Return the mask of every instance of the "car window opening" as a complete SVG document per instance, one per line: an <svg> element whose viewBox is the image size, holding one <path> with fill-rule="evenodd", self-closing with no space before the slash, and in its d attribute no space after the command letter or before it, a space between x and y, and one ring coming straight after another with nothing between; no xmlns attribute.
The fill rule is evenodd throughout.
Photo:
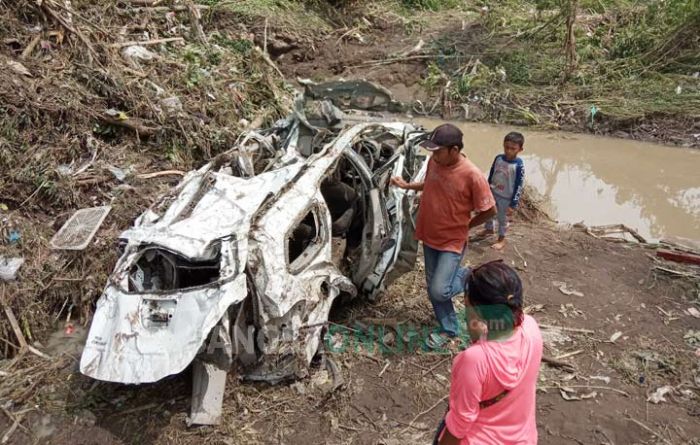
<svg viewBox="0 0 700 445"><path fill-rule="evenodd" d="M310 210L298 225L293 230L288 239L288 263L291 264L301 256L306 250L310 246L314 243L318 236L318 227L313 210Z"/></svg>
<svg viewBox="0 0 700 445"><path fill-rule="evenodd" d="M149 249L144 251L138 260L131 268L129 272L129 292L146 292L179 290L209 284L220 279L220 252L211 260L193 262L181 256L159 249Z"/></svg>

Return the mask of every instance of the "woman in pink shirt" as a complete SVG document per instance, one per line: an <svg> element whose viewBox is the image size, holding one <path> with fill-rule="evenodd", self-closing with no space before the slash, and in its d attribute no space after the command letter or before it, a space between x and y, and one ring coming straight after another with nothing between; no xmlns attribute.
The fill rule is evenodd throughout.
<svg viewBox="0 0 700 445"><path fill-rule="evenodd" d="M532 317L523 313L523 296L521 280L513 269L500 261L484 264L473 270L467 282L465 298L468 326L473 342L469 348L457 355L453 363L449 401L449 407L435 441L441 445L473 445L477 444L510 445L525 445L536 444L538 440L535 416L536 412L535 393L543 345L538 325Z"/></svg>

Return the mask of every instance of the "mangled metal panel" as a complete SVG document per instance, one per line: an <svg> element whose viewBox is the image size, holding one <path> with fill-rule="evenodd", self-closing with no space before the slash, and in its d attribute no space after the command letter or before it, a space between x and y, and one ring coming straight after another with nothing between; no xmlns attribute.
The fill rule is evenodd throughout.
<svg viewBox="0 0 700 445"><path fill-rule="evenodd" d="M308 79L300 79L298 80L305 88L305 96L314 99L329 99L338 107L342 109L355 109L373 111L401 112L404 106L399 102L393 99L391 92L382 86L364 80L348 81L333 81L321 83L315 83Z"/></svg>
<svg viewBox="0 0 700 445"><path fill-rule="evenodd" d="M247 295L246 275L240 275L217 286L191 289L167 295L149 294L137 295L125 292L113 285L109 285L98 302L87 342L81 358L80 367L82 373L99 380L126 383L145 383L157 381L167 376L181 372L192 362L211 330L231 305L241 302ZM165 318L153 314L167 314Z"/></svg>
<svg viewBox="0 0 700 445"><path fill-rule="evenodd" d="M247 231L247 225L252 215L269 195L274 194L296 176L303 167L303 163L298 163L251 178L238 178L220 173L210 172L200 173L190 179L180 195L162 218L154 222L130 229L124 232L120 237L133 244L154 244L178 252L191 259L211 258L212 253L210 249L213 241L232 234L240 234L243 239ZM212 182L207 191L196 204L191 202L200 189L207 186L207 182ZM194 207L187 217L183 217L189 205Z"/></svg>

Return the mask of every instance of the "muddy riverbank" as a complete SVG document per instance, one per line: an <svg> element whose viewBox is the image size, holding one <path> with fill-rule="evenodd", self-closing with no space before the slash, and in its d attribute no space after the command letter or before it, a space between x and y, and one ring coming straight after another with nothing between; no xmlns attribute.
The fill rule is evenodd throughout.
<svg viewBox="0 0 700 445"><path fill-rule="evenodd" d="M557 229L545 223L531 224L519 221L512 226L510 242L502 255L490 249L488 241L472 244L466 262L474 264L500 257L518 269L524 281L528 311L545 327L546 354L572 366L566 370L543 364L539 385L537 421L541 444L622 443L649 443L698 444L700 429L698 418L700 371L695 344L687 332L700 329L700 321L687 310L698 305L695 285L654 270L655 264L644 247L598 240L582 232ZM368 348L365 337L342 353L329 353L340 366L345 385L329 394L330 376L321 368L313 368L310 377L290 385L270 386L239 382L234 374L229 377L222 425L188 430L185 425L190 393L189 372L155 384L136 387L95 382L76 373L74 358L54 359L48 364L34 356L14 366L17 373L26 373L10 397L19 395L32 383L38 385L24 428L14 432L12 444L34 444L31 434L55 431L41 443L187 444L202 443L284 443L373 444L428 443L435 425L445 410L453 352L438 354L421 352L409 353L397 346L396 336L381 353L378 343ZM395 284L380 303L336 308L332 321L358 329L357 322L430 326L432 318L420 267ZM658 404L647 400L662 387L670 391ZM578 294L572 297L559 290L563 285ZM338 348L337 338L327 343L327 349ZM51 373L43 376L37 368L49 366ZM0 431L11 423L0 417Z"/></svg>

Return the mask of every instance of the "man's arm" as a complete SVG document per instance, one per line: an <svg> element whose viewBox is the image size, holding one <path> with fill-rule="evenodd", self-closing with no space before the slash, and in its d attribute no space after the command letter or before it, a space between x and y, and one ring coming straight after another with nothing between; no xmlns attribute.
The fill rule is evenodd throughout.
<svg viewBox="0 0 700 445"><path fill-rule="evenodd" d="M495 216L497 212L495 206L492 207L485 211L480 212L476 216L471 219L469 225L469 229L480 225L484 223Z"/></svg>
<svg viewBox="0 0 700 445"><path fill-rule="evenodd" d="M390 182L391 184L400 188L409 190L422 191L424 187L424 182L409 183L401 177L397 176L398 177L392 177Z"/></svg>

